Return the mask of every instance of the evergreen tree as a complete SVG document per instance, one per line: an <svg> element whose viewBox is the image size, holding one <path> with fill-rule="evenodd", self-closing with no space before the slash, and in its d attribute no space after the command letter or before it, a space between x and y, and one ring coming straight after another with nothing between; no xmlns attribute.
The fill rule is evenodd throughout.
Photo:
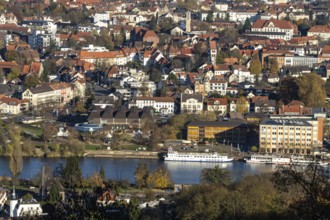
<svg viewBox="0 0 330 220"><path fill-rule="evenodd" d="M128 205L128 214L129 220L138 220L140 215L140 209L138 207L138 200L136 198L132 198L130 201L130 203Z"/></svg>
<svg viewBox="0 0 330 220"><path fill-rule="evenodd" d="M221 169L218 165L213 168L204 168L201 173L201 182L207 184L226 185L230 182L230 177L229 172L225 169Z"/></svg>
<svg viewBox="0 0 330 220"><path fill-rule="evenodd" d="M53 204L54 205L58 203L59 201L60 203L61 197L59 189L58 184L54 181L51 186L49 193L49 203Z"/></svg>
<svg viewBox="0 0 330 220"><path fill-rule="evenodd" d="M278 63L277 59L273 58L274 59L271 59L269 64L270 66L270 72L276 74L278 73L279 69Z"/></svg>
<svg viewBox="0 0 330 220"><path fill-rule="evenodd" d="M105 172L103 164L102 165L100 170L100 174L99 172L101 178L104 180L105 180Z"/></svg>
<svg viewBox="0 0 330 220"><path fill-rule="evenodd" d="M251 30L251 28L252 26L249 18L246 18L243 28L245 33L247 30Z"/></svg>
<svg viewBox="0 0 330 220"><path fill-rule="evenodd" d="M72 189L73 186L78 184L79 186L82 175L78 160L78 158L76 157L68 157L66 161L65 167L63 168L62 177L65 183Z"/></svg>

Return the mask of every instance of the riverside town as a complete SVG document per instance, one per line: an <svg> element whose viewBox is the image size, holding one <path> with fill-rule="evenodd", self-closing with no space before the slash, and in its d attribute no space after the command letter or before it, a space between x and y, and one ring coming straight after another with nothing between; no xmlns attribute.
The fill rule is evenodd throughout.
<svg viewBox="0 0 330 220"><path fill-rule="evenodd" d="M330 220L330 0L0 0L0 219L116 220Z"/></svg>

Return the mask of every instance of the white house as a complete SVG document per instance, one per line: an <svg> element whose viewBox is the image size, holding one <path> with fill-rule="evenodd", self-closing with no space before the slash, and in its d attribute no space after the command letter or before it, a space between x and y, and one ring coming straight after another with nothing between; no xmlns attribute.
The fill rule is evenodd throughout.
<svg viewBox="0 0 330 220"><path fill-rule="evenodd" d="M323 40L326 41L330 39L330 29L327 25L321 26L323 25L316 25L312 27L308 32L308 36L315 36L319 37Z"/></svg>
<svg viewBox="0 0 330 220"><path fill-rule="evenodd" d="M222 79L214 79L209 81L209 85L210 87L208 91L212 92L216 92L220 94L221 95L226 95L227 91L227 88L228 84L226 80Z"/></svg>
<svg viewBox="0 0 330 220"><path fill-rule="evenodd" d="M247 33L247 35L268 37L270 39L276 39L291 40L294 35L298 33L298 29L297 26L288 21L284 20L275 20L277 19L263 20L259 19L252 25L251 32Z"/></svg>
<svg viewBox="0 0 330 220"><path fill-rule="evenodd" d="M233 73L237 78L239 83L246 81L248 81L254 83L255 81L255 75L251 74L249 70L248 70L246 66L240 65L233 65L232 67Z"/></svg>
<svg viewBox="0 0 330 220"><path fill-rule="evenodd" d="M136 106L139 108L143 109L145 107L152 107L156 110L154 111L157 112L165 114L174 114L175 110L175 99L172 97L138 97L133 100L133 101L129 103L129 108Z"/></svg>
<svg viewBox="0 0 330 220"><path fill-rule="evenodd" d="M181 105L180 103L181 110L180 108L181 113L188 112L195 113L199 113L203 111L203 100L204 102L203 95L201 94L191 94L193 95L186 94L182 94L181 92Z"/></svg>
<svg viewBox="0 0 330 220"><path fill-rule="evenodd" d="M4 114L12 114L14 115L19 114L25 111L29 110L29 101L27 100L21 100L14 98L7 97L4 97L0 98L0 112Z"/></svg>

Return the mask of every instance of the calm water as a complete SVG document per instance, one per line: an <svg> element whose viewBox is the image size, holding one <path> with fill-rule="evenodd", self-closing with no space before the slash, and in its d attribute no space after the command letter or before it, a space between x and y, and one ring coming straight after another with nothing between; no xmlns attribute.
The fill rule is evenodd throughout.
<svg viewBox="0 0 330 220"><path fill-rule="evenodd" d="M134 172L139 161L145 162L148 166L150 170L152 170L158 167L165 167L169 170L173 182L179 184L198 184L200 180L200 173L203 168L210 168L217 165L230 171L233 180L236 181L247 175L274 172L275 170L275 166L259 164L248 164L240 162L224 163L210 163L188 162L167 162L156 160L132 159L95 158L80 158L79 161L83 176L87 177L100 170L100 169L103 164L107 178L118 179L125 179L134 182ZM24 158L23 170L20 178L30 179L39 173L43 164L52 168L53 169L60 163L65 164L65 159L41 158ZM11 175L8 165L8 158L0 157L0 176L11 176Z"/></svg>

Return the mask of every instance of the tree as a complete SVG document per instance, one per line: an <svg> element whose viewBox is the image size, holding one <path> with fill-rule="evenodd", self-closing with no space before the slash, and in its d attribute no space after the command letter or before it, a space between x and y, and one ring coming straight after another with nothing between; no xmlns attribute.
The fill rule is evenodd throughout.
<svg viewBox="0 0 330 220"><path fill-rule="evenodd" d="M246 18L243 28L244 32L246 32L250 30L251 30L251 28L252 26L249 18Z"/></svg>
<svg viewBox="0 0 330 220"><path fill-rule="evenodd" d="M329 191L330 187L329 183L328 178L325 174L325 171L323 167L314 164L310 164L306 167L304 167L295 165L279 167L274 176L273 180L277 188L282 192L288 193L295 196L291 200L291 205L289 206L292 211L294 215L292 219L296 218L303 219L326 219L330 214L329 206L330 202L330 196Z"/></svg>
<svg viewBox="0 0 330 220"><path fill-rule="evenodd" d="M15 178L22 172L23 166L22 150L21 141L21 132L20 128L14 125L9 125L8 128L8 135L9 139L7 142L7 149L8 147L10 153L9 166L11 172Z"/></svg>
<svg viewBox="0 0 330 220"><path fill-rule="evenodd" d="M228 190L222 186L210 185L195 185L183 190L175 197L175 213L176 219L188 220L189 219L201 219L206 220L225 219L226 209L226 204L228 196Z"/></svg>
<svg viewBox="0 0 330 220"><path fill-rule="evenodd" d="M66 161L65 167L63 169L62 173L62 177L65 183L72 189L73 185L78 185L80 182L82 175L78 160L78 158L76 157L68 157Z"/></svg>
<svg viewBox="0 0 330 220"><path fill-rule="evenodd" d="M216 64L224 64L225 60L225 59L229 57L228 54L221 50L219 51L218 52L216 56Z"/></svg>
<svg viewBox="0 0 330 220"><path fill-rule="evenodd" d="M214 19L213 13L214 12L210 11L207 16L206 19L206 20L208 23L212 23Z"/></svg>
<svg viewBox="0 0 330 220"><path fill-rule="evenodd" d="M105 180L105 172L103 164L102 165L99 173L101 178L104 180Z"/></svg>
<svg viewBox="0 0 330 220"><path fill-rule="evenodd" d="M242 97L239 97L236 103L236 111L243 114L248 112L248 106L247 101L245 97L241 96Z"/></svg>
<svg viewBox="0 0 330 220"><path fill-rule="evenodd" d="M262 70L262 66L259 58L259 54L258 56L257 54L253 56L251 61L250 68L251 73L256 75L258 78L259 76L260 75Z"/></svg>
<svg viewBox="0 0 330 220"><path fill-rule="evenodd" d="M135 181L138 188L144 187L146 186L146 182L149 175L149 170L148 172L147 164L145 163L139 162L137 167L135 171Z"/></svg>
<svg viewBox="0 0 330 220"><path fill-rule="evenodd" d="M24 81L24 85L28 88L34 87L38 85L39 83L40 85L40 82L38 78L34 75L28 75L25 79Z"/></svg>
<svg viewBox="0 0 330 220"><path fill-rule="evenodd" d="M311 26L310 23L309 19L300 19L297 21L298 29L300 32L302 36L307 36L307 33Z"/></svg>
<svg viewBox="0 0 330 220"><path fill-rule="evenodd" d="M171 186L172 183L170 178L169 173L165 168L158 168L152 172L148 177L146 181L147 185L152 188L166 188L170 186Z"/></svg>
<svg viewBox="0 0 330 220"><path fill-rule="evenodd" d="M20 75L20 69L19 71L18 67L14 67L10 70L12 71L7 75L7 80L10 81L11 81L18 78Z"/></svg>
<svg viewBox="0 0 330 220"><path fill-rule="evenodd" d="M138 220L140 215L140 209L138 207L139 203L138 205L138 201L135 197L131 199L129 204L128 205L128 214L129 220Z"/></svg>
<svg viewBox="0 0 330 220"><path fill-rule="evenodd" d="M174 73L170 73L167 79L167 81L172 83L176 85L178 85L179 82L176 75Z"/></svg>
<svg viewBox="0 0 330 220"><path fill-rule="evenodd" d="M217 165L213 168L204 168L201 173L201 181L204 185L205 184L226 185L230 183L230 177L229 173L226 169L222 169Z"/></svg>
<svg viewBox="0 0 330 220"><path fill-rule="evenodd" d="M152 30L156 30L157 26L157 21L155 17L156 16L152 16L150 21L149 24L149 28Z"/></svg>
<svg viewBox="0 0 330 220"><path fill-rule="evenodd" d="M257 152L258 150L259 149L255 146L252 146L250 150L253 152Z"/></svg>
<svg viewBox="0 0 330 220"><path fill-rule="evenodd" d="M54 205L60 202L61 200L61 198L59 186L57 182L55 181L53 181L51 185L51 187L49 193L49 197L48 199L49 203Z"/></svg>
<svg viewBox="0 0 330 220"><path fill-rule="evenodd" d="M159 23L159 28L161 33L169 33L176 25L172 18L166 18L162 19Z"/></svg>
<svg viewBox="0 0 330 220"><path fill-rule="evenodd" d="M281 99L285 105L286 104L287 104L293 100L299 99L298 98L298 86L296 81L295 78L291 77L287 77L281 81L280 84L279 92Z"/></svg>
<svg viewBox="0 0 330 220"><path fill-rule="evenodd" d="M321 77L314 73L309 73L302 76L301 76L296 79L297 84L298 88L298 96L301 102L302 101L306 106L311 107L323 107L325 103L326 94L325 87L325 83L322 79Z"/></svg>
<svg viewBox="0 0 330 220"><path fill-rule="evenodd" d="M279 65L277 59L273 58L274 59L270 59L269 63L270 67L270 72L274 74L277 74L279 70Z"/></svg>
<svg viewBox="0 0 330 220"><path fill-rule="evenodd" d="M8 62L13 62L13 61L17 63L18 63L19 59L19 54L18 52L14 50L9 50L11 51L7 51L5 54L5 60Z"/></svg>
<svg viewBox="0 0 330 220"><path fill-rule="evenodd" d="M43 65L43 69L44 69L42 74L41 75L40 80L43 82L48 82L49 80L49 75L56 75L57 71L57 67L55 61L50 59L46 59L42 64Z"/></svg>

